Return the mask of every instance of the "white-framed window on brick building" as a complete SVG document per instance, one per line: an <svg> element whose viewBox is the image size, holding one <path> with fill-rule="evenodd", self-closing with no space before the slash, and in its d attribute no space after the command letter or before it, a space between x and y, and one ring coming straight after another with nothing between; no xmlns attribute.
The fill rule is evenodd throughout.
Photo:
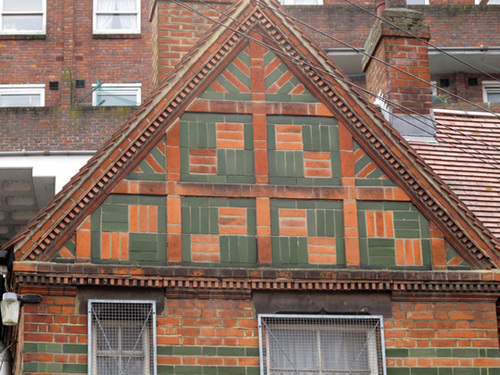
<svg viewBox="0 0 500 375"><path fill-rule="evenodd" d="M141 84L139 83L121 84L103 83L101 84L93 84L92 103L93 106L138 106L141 101Z"/></svg>
<svg viewBox="0 0 500 375"><path fill-rule="evenodd" d="M500 0L489 0L486 2L483 3L486 5L500 5ZM475 0L475 4L478 5L481 3L481 0Z"/></svg>
<svg viewBox="0 0 500 375"><path fill-rule="evenodd" d="M0 107L41 107L45 105L45 84L20 84L18 85L0 85Z"/></svg>
<svg viewBox="0 0 500 375"><path fill-rule="evenodd" d="M46 26L46 0L0 0L0 35L30 35L45 34Z"/></svg>
<svg viewBox="0 0 500 375"><path fill-rule="evenodd" d="M154 301L128 301L106 300L88 300L88 375L156 375L156 306Z"/></svg>
<svg viewBox="0 0 500 375"><path fill-rule="evenodd" d="M333 315L299 315L277 314L260 314L258 318L260 354L260 375L280 375L313 374L321 375L336 374L384 375L386 371L385 366L385 353L383 333L383 321L381 316Z"/></svg>
<svg viewBox="0 0 500 375"><path fill-rule="evenodd" d="M140 0L93 0L93 30L94 34L136 34L140 33L141 27L141 20L140 16L141 4Z"/></svg>
<svg viewBox="0 0 500 375"><path fill-rule="evenodd" d="M406 4L409 5L429 5L429 0L406 0Z"/></svg>
<svg viewBox="0 0 500 375"><path fill-rule="evenodd" d="M500 103L500 83L496 81L483 81L482 85L483 91L483 101L486 103Z"/></svg>

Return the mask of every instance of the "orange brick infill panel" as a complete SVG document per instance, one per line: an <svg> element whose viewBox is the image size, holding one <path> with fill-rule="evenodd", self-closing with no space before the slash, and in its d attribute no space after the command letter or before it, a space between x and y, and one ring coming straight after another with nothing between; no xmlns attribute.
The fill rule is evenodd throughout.
<svg viewBox="0 0 500 375"><path fill-rule="evenodd" d="M220 260L219 235L213 235L191 234L191 260L197 262L219 262Z"/></svg>
<svg viewBox="0 0 500 375"><path fill-rule="evenodd" d="M191 148L189 151L189 169L190 173L205 174L217 174L217 149L195 148Z"/></svg>
<svg viewBox="0 0 500 375"><path fill-rule="evenodd" d="M307 225L307 213L305 209L279 209L279 232L281 236L308 236Z"/></svg>
<svg viewBox="0 0 500 375"><path fill-rule="evenodd" d="M303 150L302 128L300 125L276 125L276 150Z"/></svg>
<svg viewBox="0 0 500 375"><path fill-rule="evenodd" d="M155 233L158 231L157 224L158 226L157 218L158 214L157 213L158 209L157 206L135 205L129 206L130 230L131 232L146 233Z"/></svg>
<svg viewBox="0 0 500 375"><path fill-rule="evenodd" d="M331 165L331 154L328 152L321 152L306 151L304 154L304 172L306 177L323 177L327 178L332 176Z"/></svg>
<svg viewBox="0 0 500 375"><path fill-rule="evenodd" d="M78 230L76 234L76 259L81 260L90 259L91 255L91 234L90 230Z"/></svg>
<svg viewBox="0 0 500 375"><path fill-rule="evenodd" d="M418 239L396 239L396 265L417 266L421 266L423 263L422 256L421 241Z"/></svg>
<svg viewBox="0 0 500 375"><path fill-rule="evenodd" d="M390 211L366 211L365 214L367 233L367 237L372 238L378 237L381 238L394 237L394 226L393 213Z"/></svg>
<svg viewBox="0 0 500 375"><path fill-rule="evenodd" d="M223 207L219 207L219 235L246 235L248 231L247 230L247 208Z"/></svg>
<svg viewBox="0 0 500 375"><path fill-rule="evenodd" d="M240 123L217 123L216 125L217 129L216 133L217 141L217 148L225 148L244 149L244 125Z"/></svg>
<svg viewBox="0 0 500 375"><path fill-rule="evenodd" d="M104 260L129 260L129 233L111 232L101 232L101 258Z"/></svg>
<svg viewBox="0 0 500 375"><path fill-rule="evenodd" d="M308 237L308 259L309 263L318 264L336 264L336 239L332 237Z"/></svg>

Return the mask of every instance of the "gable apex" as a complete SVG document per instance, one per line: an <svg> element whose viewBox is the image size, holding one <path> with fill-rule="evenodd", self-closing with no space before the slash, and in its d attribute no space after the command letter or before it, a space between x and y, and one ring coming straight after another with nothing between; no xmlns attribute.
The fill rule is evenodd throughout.
<svg viewBox="0 0 500 375"><path fill-rule="evenodd" d="M272 113L279 114L285 109L302 116L320 115L336 118L338 122L386 175L404 192L427 219L435 223L464 259L477 268L498 268L497 241L471 214L383 118L380 113L353 88L349 87L347 78L319 47L315 45L288 19L279 12L274 12L272 7L281 7L275 2L263 2L266 6L260 6L261 2L241 1L191 50L171 74L137 110L123 127L96 155L28 227L8 244L16 249L16 260L47 260L63 245L80 223L110 195L130 173L138 173L137 166L167 134L167 160L169 139L177 137L175 125L186 110L204 112L221 113L225 111L252 114L255 108L265 107ZM260 53L253 67L258 67L264 50L273 51L290 71L294 73L302 85L317 99L318 103L276 105L266 102L262 92L253 92L252 100L241 103L234 101L220 103L203 101L200 96L240 51L248 45ZM168 180L164 185L165 194L168 190Z"/></svg>

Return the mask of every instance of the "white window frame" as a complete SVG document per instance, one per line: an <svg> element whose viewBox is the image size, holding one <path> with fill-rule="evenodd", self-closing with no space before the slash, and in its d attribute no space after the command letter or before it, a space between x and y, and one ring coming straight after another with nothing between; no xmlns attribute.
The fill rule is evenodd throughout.
<svg viewBox="0 0 500 375"><path fill-rule="evenodd" d="M141 83L130 83L126 84L112 83L104 83L100 84L92 84L93 91L92 94L92 106L108 106L102 102L102 104L98 103L98 99L99 93L105 93L109 95L114 95L118 96L121 94L131 94L135 95L136 99L135 104L129 104L125 103L120 106L136 106L140 105L141 101Z"/></svg>
<svg viewBox="0 0 500 375"><path fill-rule="evenodd" d="M21 95L39 95L40 99L40 105L34 106L13 106L16 107L41 107L45 106L45 84L14 84L6 85L2 84L0 87L0 107L8 107L2 105L2 101L1 99L2 95L14 95L12 94Z"/></svg>
<svg viewBox="0 0 500 375"><path fill-rule="evenodd" d="M323 5L323 0L280 0L281 4L284 5Z"/></svg>
<svg viewBox="0 0 500 375"><path fill-rule="evenodd" d="M406 0L406 4L409 5L429 5L429 0Z"/></svg>
<svg viewBox="0 0 500 375"><path fill-rule="evenodd" d="M375 351L376 356L369 355L370 375L386 375L386 368L383 317L379 316L351 315L310 315L278 314L258 314L258 321L259 346L260 368L260 375L272 375L276 373L280 373L279 369L273 370L270 365L271 361L269 357L269 340L273 340L272 333L268 334L265 319L272 319L282 320L287 323L279 323L281 329L291 329L310 330L318 333L317 346L318 354L323 348L321 342L319 333L327 331L341 330L342 327L337 326L332 322L345 320L351 322L357 322L350 325L350 330L362 330L368 333L367 342L368 351L372 353ZM377 321L378 331L380 336L379 341L369 331L377 327L362 326L362 322L368 320L372 321ZM312 322L324 321L325 322L331 321L333 324L316 325L308 324L307 321ZM322 375L332 373L329 371L316 370L315 374ZM377 358L375 357L380 357L380 372ZM287 358L286 353L284 353L283 358ZM293 372L293 369L284 372ZM300 372L303 369L296 369ZM266 329L266 334L262 333ZM293 322L296 319L297 323ZM321 358L321 353L318 357Z"/></svg>
<svg viewBox="0 0 500 375"><path fill-rule="evenodd" d="M485 5L500 5L500 0L488 0L487 4ZM481 0L475 0L475 5L479 5L481 2Z"/></svg>
<svg viewBox="0 0 500 375"><path fill-rule="evenodd" d="M99 0L93 0L93 33L97 35L100 34L140 34L141 30L141 0L136 0L136 11L112 11L110 12L98 11L98 5ZM137 27L134 29L98 29L97 17L100 14L128 15L136 15L136 23Z"/></svg>
<svg viewBox="0 0 500 375"><path fill-rule="evenodd" d="M92 320L92 305L96 303L116 304L117 309L120 309L120 305L129 304L147 304L151 306L151 325L152 337L144 336L144 340L151 340L151 353L148 353L148 357L152 357L152 364L153 368L149 368L149 364L145 363L144 365L148 372L143 374L135 374L138 375L157 375L156 332L156 302L149 300L115 300L93 299L89 299L88 302L88 375L100 375L96 373L97 349L95 343L96 339L97 329L93 329L94 326ZM127 319L115 322L121 328L125 327L122 323ZM105 356L108 354L101 350L101 355ZM118 336L121 336L121 330ZM109 356L114 354L110 352Z"/></svg>
<svg viewBox="0 0 500 375"><path fill-rule="evenodd" d="M494 81L483 81L482 83L483 99L484 103L493 103L500 104L500 103L496 102L489 102L488 99L488 94L491 93L500 93L500 82Z"/></svg>
<svg viewBox="0 0 500 375"><path fill-rule="evenodd" d="M46 0L42 0L42 11L36 11L12 12L4 11L4 4L5 0L0 0L0 35L46 35ZM28 16L37 15L42 15L42 28L39 30L4 30L4 26L3 24L4 20L4 15L24 15Z"/></svg>

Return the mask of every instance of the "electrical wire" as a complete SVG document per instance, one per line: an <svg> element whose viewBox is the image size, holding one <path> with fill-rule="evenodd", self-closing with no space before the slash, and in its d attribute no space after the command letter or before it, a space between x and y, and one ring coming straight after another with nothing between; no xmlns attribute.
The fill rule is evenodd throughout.
<svg viewBox="0 0 500 375"><path fill-rule="evenodd" d="M429 42L424 39L420 38L413 34L409 31L381 17L365 8L357 4L356 4L349 0L342 0L349 4L374 17L391 26L397 28L397 29L406 33L416 39L426 44L427 45L436 49L442 53L463 64L473 69L482 74L483 74L496 81L500 81L500 79L491 75L484 71L449 53L437 46Z"/></svg>
<svg viewBox="0 0 500 375"><path fill-rule="evenodd" d="M176 0L171 0L180 6L214 22L235 32L258 44L276 52L289 61L295 64L303 65L303 63L322 71L327 74L343 82L383 101L389 103L393 106L407 113L411 113L415 115L414 119L427 127L431 127L428 124L429 118L424 116L419 113L401 105L399 103L393 102L373 93L366 89L357 85L350 81L346 80L342 77L315 65L308 59L303 57L297 58L289 55L285 55L282 51L264 42L259 41L245 33L223 24L223 23L183 3L181 3ZM429 135L433 136L434 134L401 117L394 114L392 112L380 107L380 110L387 113L416 128L424 132ZM199 2L215 10L230 19L242 25L242 23L224 12L201 0L196 0ZM471 138L478 142L483 143L488 147L492 147L491 146L464 133L461 134L465 137ZM476 156L479 160L496 168L496 167L487 161ZM466 152L465 148L457 147L462 151ZM480 151L468 147L476 153ZM493 163L497 164L498 160L492 159ZM257 33L265 38L266 36L257 31ZM420 120L420 117L424 118L426 121ZM484 155L485 157L489 159L489 155ZM460 133L457 129L452 129L455 131Z"/></svg>
<svg viewBox="0 0 500 375"><path fill-rule="evenodd" d="M254 0L258 3L289 18L314 31L336 42L354 50L356 52L373 59L397 71L405 74L419 81L427 84L455 98L484 111L494 115L500 118L500 115L461 96L436 85L429 81L423 79L394 65L380 59L373 55L367 53L362 50L336 38L314 27L291 15L285 13L279 9L271 6L259 0ZM392 26L396 27L401 30L406 31L409 35L418 40L423 42L426 41L416 36L396 25L387 21ZM496 80L498 79L488 75ZM348 2L350 0L344 0Z"/></svg>

